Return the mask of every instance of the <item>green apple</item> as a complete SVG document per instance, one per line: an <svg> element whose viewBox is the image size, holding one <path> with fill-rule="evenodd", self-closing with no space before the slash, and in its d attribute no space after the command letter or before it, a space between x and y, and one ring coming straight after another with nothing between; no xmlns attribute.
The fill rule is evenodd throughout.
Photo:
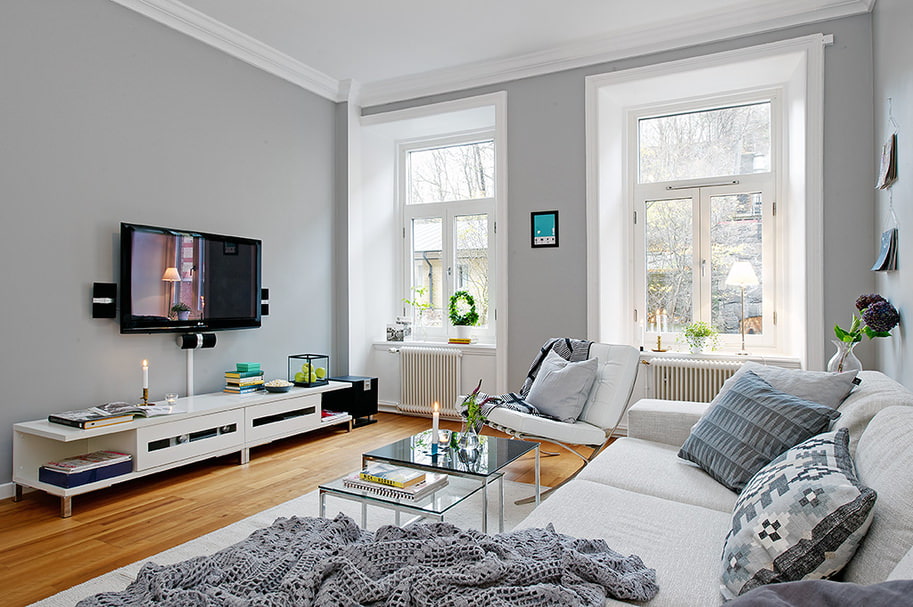
<svg viewBox="0 0 913 607"><path fill-rule="evenodd" d="M307 381L307 377L304 372L299 372L297 373L296 373L294 378L295 382L302 383L308 382Z"/></svg>
<svg viewBox="0 0 913 607"><path fill-rule="evenodd" d="M301 367L301 371L305 373L309 373L311 369L311 365L308 363L303 363Z"/></svg>
<svg viewBox="0 0 913 607"><path fill-rule="evenodd" d="M326 369L322 367L318 367L315 372L317 378L322 380L326 377L327 373Z"/></svg>

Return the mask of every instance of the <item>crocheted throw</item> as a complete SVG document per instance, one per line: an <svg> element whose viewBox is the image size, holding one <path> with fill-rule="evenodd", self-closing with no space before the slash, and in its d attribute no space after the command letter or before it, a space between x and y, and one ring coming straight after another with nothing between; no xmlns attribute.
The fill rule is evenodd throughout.
<svg viewBox="0 0 913 607"><path fill-rule="evenodd" d="M285 517L216 553L165 566L145 563L135 580L124 591L99 594L79 602L77 607L150 606L338 606L361 605L398 606L519 605L603 606L606 597L646 602L657 594L655 570L646 568L638 556L623 556L609 549L603 540L576 539L556 533L553 528L521 530L498 535L462 530L448 523L413 524L405 528L386 526L373 533L359 529L353 520L341 514L334 519Z"/></svg>

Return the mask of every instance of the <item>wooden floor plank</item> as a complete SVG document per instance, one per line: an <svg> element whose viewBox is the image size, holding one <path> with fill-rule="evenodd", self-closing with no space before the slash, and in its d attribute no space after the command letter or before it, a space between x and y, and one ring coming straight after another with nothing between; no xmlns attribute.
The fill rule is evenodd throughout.
<svg viewBox="0 0 913 607"><path fill-rule="evenodd" d="M429 428L429 419L379 413L378 422L346 432L342 427L327 428L253 449L250 463L241 466L237 455L226 456L153 475L73 498L73 517L64 520L58 517L59 499L41 492L28 492L22 501L0 500L0 588L4 588L3 604L12 607L24 606L96 576L180 544L316 489L320 483L342 476L360 467L362 453ZM577 470L581 461L573 455L563 454L542 459L542 485L554 485ZM530 483L534 480L533 459L530 455L511 465L506 472L506 479ZM459 429L459 423L442 421L441 428Z"/></svg>

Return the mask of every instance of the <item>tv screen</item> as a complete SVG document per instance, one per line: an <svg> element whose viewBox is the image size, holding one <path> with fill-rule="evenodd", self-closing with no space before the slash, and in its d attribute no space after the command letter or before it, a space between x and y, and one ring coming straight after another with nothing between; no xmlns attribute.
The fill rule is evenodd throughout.
<svg viewBox="0 0 913 607"><path fill-rule="evenodd" d="M194 332L261 327L261 240L126 223L121 223L121 333Z"/></svg>

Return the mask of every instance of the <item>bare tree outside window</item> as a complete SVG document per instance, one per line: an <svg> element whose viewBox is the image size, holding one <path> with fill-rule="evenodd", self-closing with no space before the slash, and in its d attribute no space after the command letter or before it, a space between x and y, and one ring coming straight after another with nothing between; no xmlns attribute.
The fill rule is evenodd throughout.
<svg viewBox="0 0 913 607"><path fill-rule="evenodd" d="M409 204L469 200L494 196L494 141L487 141L477 143L456 145L415 151L409 153L410 175L410 185Z"/></svg>
<svg viewBox="0 0 913 607"><path fill-rule="evenodd" d="M642 119L638 120L640 183L654 183L697 178L766 172L770 170L770 102L745 105Z"/></svg>

